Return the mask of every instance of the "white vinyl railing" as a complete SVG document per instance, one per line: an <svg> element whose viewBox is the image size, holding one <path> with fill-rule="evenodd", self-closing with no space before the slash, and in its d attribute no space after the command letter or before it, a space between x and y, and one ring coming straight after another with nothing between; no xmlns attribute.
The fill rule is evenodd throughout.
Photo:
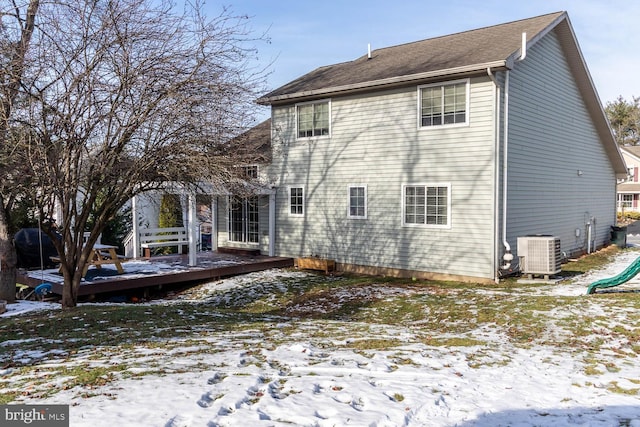
<svg viewBox="0 0 640 427"><path fill-rule="evenodd" d="M134 254L134 236L133 231L130 231L125 237L123 240L123 244L125 253L125 257L129 258L133 258Z"/></svg>

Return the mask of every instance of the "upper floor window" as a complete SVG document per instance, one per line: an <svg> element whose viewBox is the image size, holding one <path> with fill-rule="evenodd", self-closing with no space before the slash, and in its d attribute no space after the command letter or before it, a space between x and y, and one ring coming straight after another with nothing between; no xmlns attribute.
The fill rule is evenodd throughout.
<svg viewBox="0 0 640 427"><path fill-rule="evenodd" d="M403 185L403 225L408 226L419 226L450 227L450 208L451 204L450 195L450 184L419 184L415 185Z"/></svg>
<svg viewBox="0 0 640 427"><path fill-rule="evenodd" d="M251 178L255 179L258 178L258 166L256 165L248 165L242 167L243 169L243 173L247 178Z"/></svg>
<svg viewBox="0 0 640 427"><path fill-rule="evenodd" d="M446 125L467 124L468 108L468 92L469 80L458 81L441 84L426 85L418 87L419 105L419 119L420 127L426 127Z"/></svg>
<svg viewBox="0 0 640 427"><path fill-rule="evenodd" d="M299 104L296 106L297 122L297 132L298 138L302 138L320 136L326 136L330 135L330 101L321 101L311 103Z"/></svg>

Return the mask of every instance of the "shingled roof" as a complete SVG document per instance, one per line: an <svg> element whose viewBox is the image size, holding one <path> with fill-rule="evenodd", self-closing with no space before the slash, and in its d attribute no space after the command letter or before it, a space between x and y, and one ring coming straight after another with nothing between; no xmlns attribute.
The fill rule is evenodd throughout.
<svg viewBox="0 0 640 427"><path fill-rule="evenodd" d="M226 149L235 152L239 159L248 164L264 164L269 163L272 159L271 132L271 119L267 119L252 128L230 140Z"/></svg>
<svg viewBox="0 0 640 427"><path fill-rule="evenodd" d="M319 68L261 97L257 102L263 104L272 104L293 99L368 89L372 87L399 84L435 77L484 71L489 67L493 69L511 68L515 59L519 56L522 43L522 33L527 33L527 44L532 44L568 16L564 12L557 12L536 17L425 40L375 50L371 52L371 58L366 54L355 60Z"/></svg>

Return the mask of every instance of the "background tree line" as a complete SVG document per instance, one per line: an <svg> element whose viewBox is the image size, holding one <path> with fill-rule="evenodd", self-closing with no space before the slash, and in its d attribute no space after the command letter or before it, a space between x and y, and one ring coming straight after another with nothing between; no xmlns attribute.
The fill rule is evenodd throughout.
<svg viewBox="0 0 640 427"><path fill-rule="evenodd" d="M608 117L615 137L618 144L622 146L636 145L640 144L640 97L632 96L630 101L625 100L621 95L615 101L606 103L605 111Z"/></svg>

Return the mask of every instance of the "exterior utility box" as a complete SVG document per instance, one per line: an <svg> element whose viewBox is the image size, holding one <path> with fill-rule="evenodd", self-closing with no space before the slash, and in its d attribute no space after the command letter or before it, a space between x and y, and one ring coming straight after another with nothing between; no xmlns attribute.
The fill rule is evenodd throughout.
<svg viewBox="0 0 640 427"><path fill-rule="evenodd" d="M520 259L520 265L524 274L533 275L542 275L547 276L556 274L561 271L561 243L559 237L549 236L541 236L537 235L533 236L518 237L517 242L517 252Z"/></svg>

